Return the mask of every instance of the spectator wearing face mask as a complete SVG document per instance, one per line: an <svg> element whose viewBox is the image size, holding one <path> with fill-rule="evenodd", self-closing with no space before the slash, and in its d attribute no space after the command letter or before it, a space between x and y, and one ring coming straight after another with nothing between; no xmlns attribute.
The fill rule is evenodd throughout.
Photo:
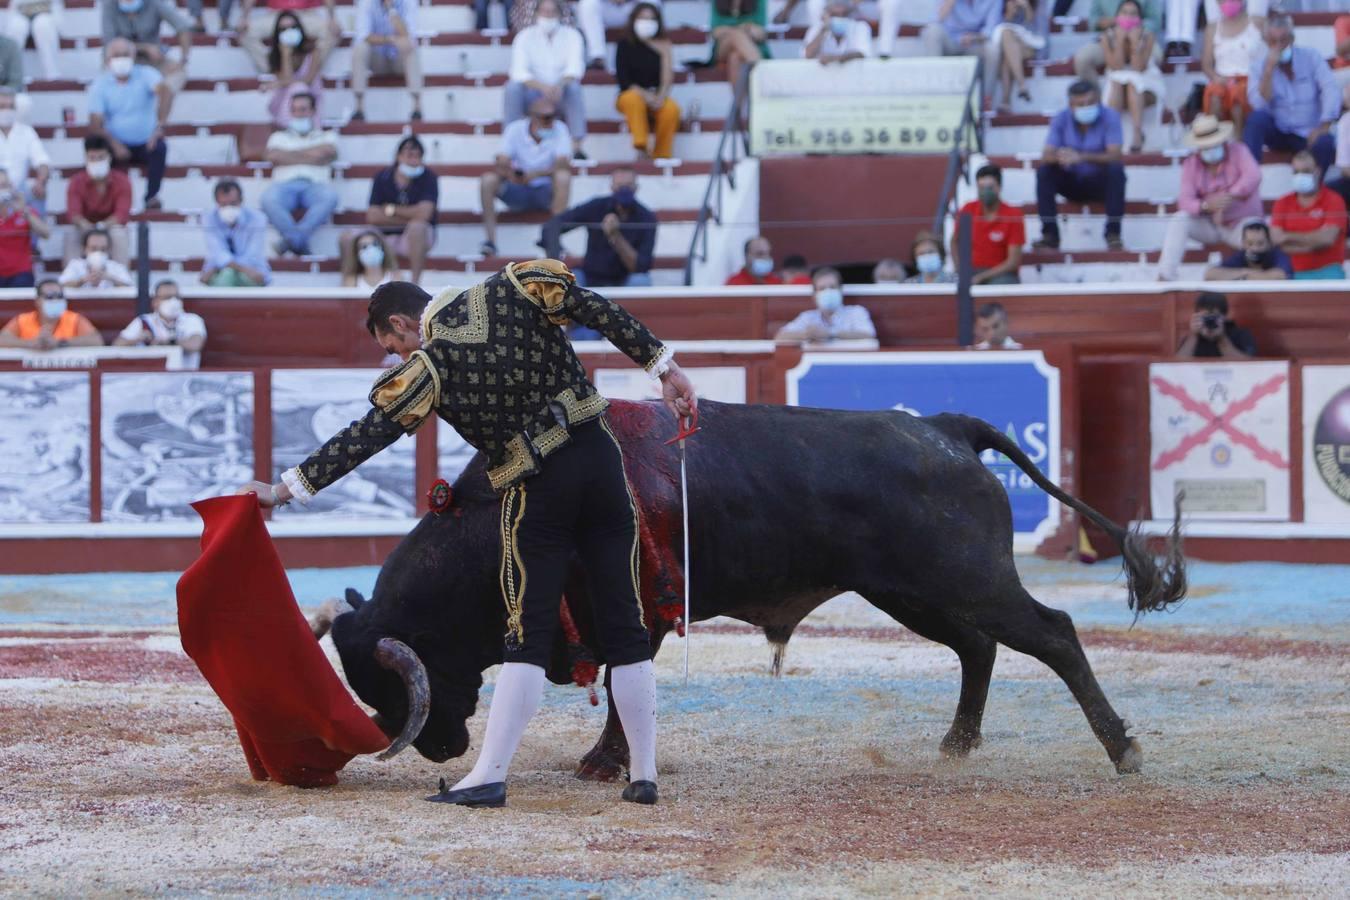
<svg viewBox="0 0 1350 900"><path fill-rule="evenodd" d="M267 58L270 73L275 77L275 84L269 96L268 107L273 126L285 128L290 117L291 101L298 93L312 96L316 118L320 105L323 88L323 68L334 45L318 40L303 27L302 20L294 11L283 11L276 16L270 51ZM361 95L357 93L358 111Z"/></svg>
<svg viewBox="0 0 1350 900"><path fill-rule="evenodd" d="M992 98L996 78L1001 66L1001 49L994 37L995 28L1002 22L1003 0L942 0L937 21L924 25L921 34L925 56L977 56L983 58L983 84L984 96Z"/></svg>
<svg viewBox="0 0 1350 900"><path fill-rule="evenodd" d="M50 232L50 228L40 215L25 200L22 193L13 188L6 172L0 168L0 288L31 287L35 284L32 266L32 249L34 237L45 238Z"/></svg>
<svg viewBox="0 0 1350 900"><path fill-rule="evenodd" d="M1000 303L991 302L983 305L977 310L974 325L974 337L976 342L971 349L983 351L992 350L1021 350L1024 346L1012 338L1009 332L1009 320L1006 310Z"/></svg>
<svg viewBox="0 0 1350 900"><path fill-rule="evenodd" d="M342 261L342 286L355 287L371 290L383 284L401 279L396 255L383 234L374 229L366 229L357 233L345 246Z"/></svg>
<svg viewBox="0 0 1350 900"><path fill-rule="evenodd" d="M25 46L30 36L37 53L44 79L53 80L62 77L58 61L60 40L59 23L62 7L60 0L10 0L7 19L4 26L4 34L20 50Z"/></svg>
<svg viewBox="0 0 1350 900"><path fill-rule="evenodd" d="M1098 38L1105 31L1115 27L1119 0L1092 0L1088 9L1087 18L1095 36L1081 45L1075 53L1073 59L1074 73L1077 80L1094 82L1106 67L1106 58L1103 45ZM1142 28L1149 33L1156 36L1161 34L1163 25L1163 12L1161 0L1141 0ZM1153 62L1162 62L1161 45L1155 40L1152 52ZM1054 16L1068 15L1068 10L1061 11L1057 5Z"/></svg>
<svg viewBox="0 0 1350 900"><path fill-rule="evenodd" d="M102 36L105 44L116 38L123 38L135 44L135 61L152 67L159 71L172 91L181 91L186 81L186 68L191 48L191 39L194 23L169 0L101 0ZM166 24L174 31L180 51L180 58L177 62L170 58L161 43L161 29Z"/></svg>
<svg viewBox="0 0 1350 900"><path fill-rule="evenodd" d="M68 261L80 255L84 234L96 226L107 232L111 242L111 258L125 264L127 257L127 241L126 226L129 220L132 197L130 180L124 172L112 169L112 150L106 138L100 135L90 135L84 139L85 167L67 181L66 211L72 226L66 230L64 257Z"/></svg>
<svg viewBox="0 0 1350 900"><path fill-rule="evenodd" d="M546 255L555 258L561 257L560 234L580 226L587 227L587 246L581 268L573 270L579 285L592 288L652 285L651 268L658 219L651 211L636 200L637 180L635 172L629 167L619 167L611 175L611 194L595 198L552 217L544 227L541 242Z"/></svg>
<svg viewBox="0 0 1350 900"><path fill-rule="evenodd" d="M604 68L605 28L617 28L629 25L634 12L639 5L651 6L659 11L660 3L635 0L578 0L575 6L578 26L584 38L588 68L600 69Z"/></svg>
<svg viewBox="0 0 1350 900"><path fill-rule="evenodd" d="M1285 253L1274 246L1268 226L1261 221L1252 221L1242 226L1242 248L1223 260L1219 266L1210 266L1203 277L1209 281L1232 280L1284 280L1293 277L1294 273L1291 261Z"/></svg>
<svg viewBox="0 0 1350 900"><path fill-rule="evenodd" d="M331 185L331 165L337 157L338 139L334 132L322 130L318 125L313 95L298 93L291 98L289 123L286 129L276 131L269 137L265 158L272 166L272 183L262 197L261 206L270 223L281 234L281 240L275 249L279 254L289 252L302 257L310 254L310 241L315 231L330 220L338 202L338 194ZM297 222L294 217L296 210L303 210L303 217Z"/></svg>
<svg viewBox="0 0 1350 900"><path fill-rule="evenodd" d="M85 233L83 244L84 255L69 262L58 279L64 288L105 289L131 286L134 280L125 265L109 258L110 242L107 234L98 230L91 230Z"/></svg>
<svg viewBox="0 0 1350 900"><path fill-rule="evenodd" d="M367 223L376 227L391 240L396 253L408 259L412 282L420 282L430 248L435 245L439 193L437 175L424 165L424 148L418 137L410 136L401 140L396 152L395 164L378 172L372 182L366 218ZM350 237L344 237L344 244L350 244Z"/></svg>
<svg viewBox="0 0 1350 900"><path fill-rule="evenodd" d="M812 283L814 291L815 307L798 315L775 335L774 340L785 342L824 343L832 341L872 339L876 337L875 328L865 307L843 304L842 277L838 270L831 267L821 267L813 274Z"/></svg>
<svg viewBox="0 0 1350 900"><path fill-rule="evenodd" d="M505 89L504 123L509 124L525 117L526 112L537 99L544 99L562 112L573 144L573 156L578 159L586 158L580 147L588 129L580 83L585 70L582 36L576 29L562 24L557 0L539 0L533 24L518 33L512 43L509 79Z"/></svg>
<svg viewBox="0 0 1350 900"><path fill-rule="evenodd" d="M1247 98L1248 78L1253 62L1263 51L1261 27L1265 20L1247 14L1245 0L1221 0L1221 18L1217 21L1211 20L1205 30L1202 68L1208 80L1203 97L1203 109L1214 117L1232 120L1236 134L1242 136L1250 106Z"/></svg>
<svg viewBox="0 0 1350 900"><path fill-rule="evenodd" d="M921 231L914 238L911 249L912 270L916 273L904 279L906 284L955 284L956 278L953 273L944 270L945 257L941 241L931 232Z"/></svg>
<svg viewBox="0 0 1350 900"><path fill-rule="evenodd" d="M91 322L84 316L69 310L61 285L54 279L45 279L36 286L35 310L15 316L0 331L0 347L39 350L61 349L70 346L104 346L104 341Z"/></svg>
<svg viewBox="0 0 1350 900"><path fill-rule="evenodd" d="M1275 201L1270 219L1271 235L1274 243L1290 256L1296 280L1325 280L1345 278L1344 262L1347 227L1345 203L1338 194L1321 185L1321 174L1311 152L1302 149L1291 159L1293 191Z"/></svg>
<svg viewBox="0 0 1350 900"><path fill-rule="evenodd" d="M513 212L548 210L555 215L566 209L571 185L571 144L569 132L563 123L556 121L556 109L550 101L541 97L531 105L529 119L512 122L503 128L501 146L495 160L495 169L480 177L480 191L485 237L479 251L486 258L498 254L495 242L497 219L496 202L499 198Z"/></svg>
<svg viewBox="0 0 1350 900"><path fill-rule="evenodd" d="M1141 153L1145 142L1143 123L1144 108L1157 104L1158 98L1165 96L1165 86L1160 68L1152 57L1155 36L1144 29L1140 3L1136 0L1122 0L1117 9L1116 24L1099 36L1106 62L1107 105L1120 112L1127 112L1132 125L1133 137L1130 153Z"/></svg>
<svg viewBox="0 0 1350 900"><path fill-rule="evenodd" d="M215 287L260 287L271 282L271 272L266 253L266 220L262 213L242 206L242 190L237 181L227 179L218 182L214 190L215 208L205 215L202 222L206 249L206 254L200 280L205 284Z"/></svg>
<svg viewBox="0 0 1350 900"><path fill-rule="evenodd" d="M1121 119L1116 111L1102 106L1096 85L1088 81L1078 81L1069 87L1069 107L1052 118L1040 165L1036 170L1037 204L1043 235L1032 245L1037 248L1058 250L1060 243L1056 203L1057 194L1077 203L1104 202L1106 209L1105 241L1110 250L1122 250L1121 225L1125 207L1125 172L1121 150L1123 141Z"/></svg>
<svg viewBox="0 0 1350 900"><path fill-rule="evenodd" d="M1260 164L1264 148L1282 151L1310 150L1319 169L1324 172L1332 165L1336 142L1331 132L1341 112L1340 92L1324 58L1313 49L1296 46L1292 19L1284 12L1271 14L1264 30L1265 53L1253 63L1248 80L1248 100L1252 110L1247 119L1243 137L1254 159Z"/></svg>
<svg viewBox="0 0 1350 900"><path fill-rule="evenodd" d="M1249 359L1257 354L1256 342L1251 332L1239 326L1229 315L1229 304L1225 295L1213 292L1203 292L1196 297L1195 311L1190 320L1188 333L1178 348L1176 356L1183 359L1208 358Z"/></svg>
<svg viewBox="0 0 1350 900"><path fill-rule="evenodd" d="M17 121L17 95L9 87L0 87L0 167L8 176L10 188L21 192L40 216L45 214L48 185L51 173L50 158L36 132L31 126Z"/></svg>
<svg viewBox="0 0 1350 900"><path fill-rule="evenodd" d="M784 257L780 272L783 283L787 285L807 285L812 283L811 273L806 259L802 254L790 253Z"/></svg>
<svg viewBox="0 0 1350 900"><path fill-rule="evenodd" d="M665 33L659 6L645 2L635 5L624 37L616 45L616 78L620 91L615 105L626 119L634 148L639 157L668 158L672 156L674 138L680 124L680 108L670 96L673 79L672 45Z"/></svg>
<svg viewBox="0 0 1350 900"><path fill-rule="evenodd" d="M278 19L293 20L314 42L313 50L321 64L328 57L341 35L341 28L336 18L335 0L266 0L258 15L253 15L256 0L243 0L237 32L239 45L248 55L260 73L276 70L269 69L269 52L266 40L269 35L269 24L274 44L279 35ZM222 23L228 15L228 8L222 7ZM298 46L298 40L290 46Z"/></svg>
<svg viewBox="0 0 1350 900"><path fill-rule="evenodd" d="M17 43L4 36L0 36L0 85L17 93L24 89L24 76L22 50Z"/></svg>
<svg viewBox="0 0 1350 900"><path fill-rule="evenodd" d="M1240 12L1244 0L1171 0L1166 0L1164 14L1166 23L1164 55L1169 58L1193 56L1200 8L1204 8L1206 21L1210 26L1229 15L1234 3L1238 3ZM1264 18L1268 12L1269 0L1245 0L1246 11L1253 17Z"/></svg>
<svg viewBox="0 0 1350 900"><path fill-rule="evenodd" d="M742 269L728 278L725 284L730 286L783 285L782 277L774 273L774 262L771 245L765 236L756 236L746 241L744 248L745 264Z"/></svg>
<svg viewBox="0 0 1350 900"><path fill-rule="evenodd" d="M114 346L179 346L182 351L182 369L194 370L200 367L201 352L207 336L205 323L201 316L185 311L175 282L166 279L156 285L152 299L151 314L138 316L123 329L114 341Z"/></svg>
<svg viewBox="0 0 1350 900"><path fill-rule="evenodd" d="M970 214L972 220L971 245L972 284L1020 284L1019 270L1026 237L1021 209L1001 203L1001 168L992 164L981 167L976 174L978 198L961 207L960 214ZM954 258L959 259L958 231L952 237L952 251Z"/></svg>
<svg viewBox="0 0 1350 900"><path fill-rule="evenodd" d="M1260 169L1245 146L1234 139L1234 126L1203 113L1195 119L1184 140L1185 145L1197 151L1183 162L1177 212L1170 219L1164 239L1159 264L1159 275L1164 281L1177 278L1187 239L1193 239L1205 245L1222 242L1233 248L1242 247L1242 229L1245 222L1263 217L1263 209L1259 190L1261 178Z"/></svg>
<svg viewBox="0 0 1350 900"><path fill-rule="evenodd" d="M355 104L352 120L358 121L365 117L363 101L370 73L402 76L412 100L411 122L421 121L421 95L423 80L419 46L416 41L417 2L413 0L359 0L356 7L357 28L353 44L353 89Z"/></svg>
<svg viewBox="0 0 1350 900"><path fill-rule="evenodd" d="M874 55L871 29L869 24L856 18L856 8L850 0L829 0L820 20L812 24L806 35L803 47L803 58L818 60L823 65L842 63L855 59L870 58Z"/></svg>
<svg viewBox="0 0 1350 900"><path fill-rule="evenodd" d="M88 92L89 132L105 138L119 167L138 165L144 167L147 185L144 204L147 209L160 209L158 194L163 179L167 156L164 128L174 95L157 69L134 63L134 45L124 38L114 38L106 47L106 70L92 82Z"/></svg>
<svg viewBox="0 0 1350 900"><path fill-rule="evenodd" d="M906 273L904 265L898 260L891 258L887 258L879 261L874 267L872 275L874 284L896 284L903 283L906 279Z"/></svg>

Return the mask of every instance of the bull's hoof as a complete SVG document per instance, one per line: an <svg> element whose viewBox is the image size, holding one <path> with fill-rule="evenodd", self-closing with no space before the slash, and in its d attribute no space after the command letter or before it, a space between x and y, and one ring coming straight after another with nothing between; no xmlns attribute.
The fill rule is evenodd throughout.
<svg viewBox="0 0 1350 900"><path fill-rule="evenodd" d="M1122 775L1139 773L1142 768L1142 761L1143 757L1142 750L1137 740L1130 738L1127 747L1120 757L1114 761L1117 773Z"/></svg>
<svg viewBox="0 0 1350 900"><path fill-rule="evenodd" d="M614 753L593 750L582 759L578 766L575 774L578 779L583 780L601 782L609 782L621 780L625 774L627 767L627 762Z"/></svg>
<svg viewBox="0 0 1350 900"><path fill-rule="evenodd" d="M951 729L943 739L940 745L940 751L943 756L949 759L962 759L969 755L971 751L980 747L982 743L982 736L977 732L973 733Z"/></svg>

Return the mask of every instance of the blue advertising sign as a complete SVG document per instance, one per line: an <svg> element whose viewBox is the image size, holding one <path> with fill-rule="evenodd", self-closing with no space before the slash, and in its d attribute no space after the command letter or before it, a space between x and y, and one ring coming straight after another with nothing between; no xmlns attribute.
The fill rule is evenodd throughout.
<svg viewBox="0 0 1350 900"><path fill-rule="evenodd" d="M1009 436L1051 480L1059 481L1060 446L1059 371L1048 364L1040 351L964 352L899 353L808 353L787 376L787 398L790 405L856 410L897 409L916 415L932 415L944 412L961 413L984 419ZM1050 534L1058 523L1057 503L1034 485L1029 477L1003 455L991 450L981 458L1008 491L1018 546L1029 547Z"/></svg>

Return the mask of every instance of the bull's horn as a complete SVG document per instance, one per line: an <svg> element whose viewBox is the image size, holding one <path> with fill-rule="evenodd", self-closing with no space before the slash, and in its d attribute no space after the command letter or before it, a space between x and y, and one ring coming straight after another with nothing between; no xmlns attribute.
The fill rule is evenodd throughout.
<svg viewBox="0 0 1350 900"><path fill-rule="evenodd" d="M423 729L429 715L429 684L426 670L415 652L403 642L390 638L381 638L377 643L374 653L376 661L383 667L397 673L404 682L408 696L408 714L402 731L389 747L377 757L384 762L402 751L413 742Z"/></svg>
<svg viewBox="0 0 1350 900"><path fill-rule="evenodd" d="M321 605L315 615L308 621L316 640L321 640L331 628L334 619L343 612L340 601L335 598L330 598Z"/></svg>

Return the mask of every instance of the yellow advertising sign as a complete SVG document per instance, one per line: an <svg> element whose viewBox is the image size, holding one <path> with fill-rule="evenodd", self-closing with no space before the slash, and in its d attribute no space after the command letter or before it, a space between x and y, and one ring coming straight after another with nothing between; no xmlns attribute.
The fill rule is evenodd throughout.
<svg viewBox="0 0 1350 900"><path fill-rule="evenodd" d="M972 56L916 59L858 60L825 66L814 60L766 60L755 65L750 77L750 153L759 156L822 153L944 153L950 150L962 117L962 111L977 65Z"/></svg>

